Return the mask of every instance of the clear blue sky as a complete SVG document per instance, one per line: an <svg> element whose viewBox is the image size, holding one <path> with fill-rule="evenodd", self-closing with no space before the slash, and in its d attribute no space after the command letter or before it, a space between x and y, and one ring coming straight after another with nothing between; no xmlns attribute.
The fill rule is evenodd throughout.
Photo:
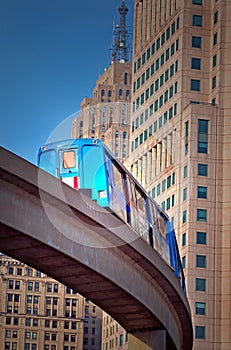
<svg viewBox="0 0 231 350"><path fill-rule="evenodd" d="M71 123L74 114L79 114L81 100L86 96L92 97L92 91L99 76L110 63L110 52L109 47L112 43L112 35L113 21L119 23L118 8L122 0L0 0L0 43L1 47L0 64L0 145L35 164L38 147L49 139L51 134L56 138L66 138L71 137ZM126 3L129 9L127 20L129 32L132 32L133 10L133 0L127 0Z"/></svg>

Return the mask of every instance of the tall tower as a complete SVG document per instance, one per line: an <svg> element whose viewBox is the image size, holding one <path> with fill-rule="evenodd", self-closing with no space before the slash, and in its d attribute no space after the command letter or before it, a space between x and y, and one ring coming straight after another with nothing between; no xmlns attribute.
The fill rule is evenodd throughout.
<svg viewBox="0 0 231 350"><path fill-rule="evenodd" d="M131 149L129 160L133 174L169 215L175 227L186 280L187 292L191 308L194 328L194 350L221 349L229 349L231 344L231 317L230 310L231 282L230 278L231 234L230 228L231 196L231 119L230 88L231 74L230 65L231 43L229 35L231 28L231 2L226 0L205 1L201 0L171 0L167 1L155 0L135 0L134 5L133 75L131 129L130 135Z"/></svg>
<svg viewBox="0 0 231 350"><path fill-rule="evenodd" d="M115 61L119 61L128 62L129 60L128 38L128 34L126 24L126 16L128 12L128 8L126 5L125 0L122 0L121 3L120 7L118 9L120 16L120 21L119 25L116 25L114 32L113 50L112 55L112 62Z"/></svg>

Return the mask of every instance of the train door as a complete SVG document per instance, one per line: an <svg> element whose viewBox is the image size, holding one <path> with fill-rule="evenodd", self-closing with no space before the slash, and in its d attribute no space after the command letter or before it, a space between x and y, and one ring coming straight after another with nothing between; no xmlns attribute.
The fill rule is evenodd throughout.
<svg viewBox="0 0 231 350"><path fill-rule="evenodd" d="M73 148L71 149L63 149L59 150L59 175L64 183L65 183L71 187L77 189L79 188L79 181L78 160L78 150L77 148Z"/></svg>

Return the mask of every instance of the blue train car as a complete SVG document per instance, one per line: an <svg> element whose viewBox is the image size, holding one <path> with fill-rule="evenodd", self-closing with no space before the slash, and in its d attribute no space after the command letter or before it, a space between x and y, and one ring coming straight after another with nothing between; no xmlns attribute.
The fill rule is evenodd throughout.
<svg viewBox="0 0 231 350"><path fill-rule="evenodd" d="M52 175L60 179L65 183L75 189L87 189L91 190L91 196L99 205L108 209L115 215L132 227L136 232L140 236L159 253L166 263L170 265L185 291L185 281L177 244L173 226L168 216L147 193L139 183L123 165L100 140L91 138L89 139L77 139L65 140L44 145L38 150L38 166Z"/></svg>

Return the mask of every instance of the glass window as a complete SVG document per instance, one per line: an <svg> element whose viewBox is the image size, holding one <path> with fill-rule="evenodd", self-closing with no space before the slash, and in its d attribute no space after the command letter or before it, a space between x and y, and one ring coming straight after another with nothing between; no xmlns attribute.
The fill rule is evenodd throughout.
<svg viewBox="0 0 231 350"><path fill-rule="evenodd" d="M214 23L215 25L218 21L218 12L217 10L214 14Z"/></svg>
<svg viewBox="0 0 231 350"><path fill-rule="evenodd" d="M187 199L187 188L184 188L183 191L183 201Z"/></svg>
<svg viewBox="0 0 231 350"><path fill-rule="evenodd" d="M215 75L212 79L212 88L213 90L216 86L216 77Z"/></svg>
<svg viewBox="0 0 231 350"><path fill-rule="evenodd" d="M192 69L196 69L200 70L201 68L201 59L199 58L192 58L191 63L191 67Z"/></svg>
<svg viewBox="0 0 231 350"><path fill-rule="evenodd" d="M200 91L200 80L195 79L191 79L191 91Z"/></svg>
<svg viewBox="0 0 231 350"><path fill-rule="evenodd" d="M214 55L212 59L212 64L214 68L216 65L217 59L217 55Z"/></svg>
<svg viewBox="0 0 231 350"><path fill-rule="evenodd" d="M195 326L195 338L198 339L205 339L205 326Z"/></svg>
<svg viewBox="0 0 231 350"><path fill-rule="evenodd" d="M215 33L213 37L213 45L216 45L217 43L217 33Z"/></svg>
<svg viewBox="0 0 231 350"><path fill-rule="evenodd" d="M199 315L205 315L206 307L206 303L204 302L196 302L195 305L195 313Z"/></svg>
<svg viewBox="0 0 231 350"><path fill-rule="evenodd" d="M198 153L208 153L208 120L204 120L200 119L199 121L198 119Z"/></svg>
<svg viewBox="0 0 231 350"><path fill-rule="evenodd" d="M206 256L204 255L196 255L196 267L205 268L206 268Z"/></svg>
<svg viewBox="0 0 231 350"><path fill-rule="evenodd" d="M186 258L184 255L182 258L182 268L185 268L186 266Z"/></svg>
<svg viewBox="0 0 231 350"><path fill-rule="evenodd" d="M166 62L169 58L169 47L166 51L165 56L165 57Z"/></svg>
<svg viewBox="0 0 231 350"><path fill-rule="evenodd" d="M202 278L196 278L196 290L199 291L206 291L206 279Z"/></svg>
<svg viewBox="0 0 231 350"><path fill-rule="evenodd" d="M186 233L183 233L182 236L182 246L185 246L186 244Z"/></svg>
<svg viewBox="0 0 231 350"><path fill-rule="evenodd" d="M184 166L183 172L183 176L185 179L188 175L188 166L186 166L188 165Z"/></svg>
<svg viewBox="0 0 231 350"><path fill-rule="evenodd" d="M208 176L208 165L206 164L200 164L199 162L198 167L198 175L201 176Z"/></svg>
<svg viewBox="0 0 231 350"><path fill-rule="evenodd" d="M182 219L182 223L186 223L187 219L187 211L185 211L187 210L183 211Z"/></svg>
<svg viewBox="0 0 231 350"><path fill-rule="evenodd" d="M193 17L192 22L193 26L197 26L201 27L202 25L202 16L200 15L193 15Z"/></svg>
<svg viewBox="0 0 231 350"><path fill-rule="evenodd" d="M206 244L206 232L197 232L196 239L196 243L199 244Z"/></svg>
<svg viewBox="0 0 231 350"><path fill-rule="evenodd" d="M197 197L200 198L206 199L207 197L207 187L202 186L198 186L197 189Z"/></svg>
<svg viewBox="0 0 231 350"><path fill-rule="evenodd" d="M207 220L207 210L205 209L197 209L197 221L204 222L208 221Z"/></svg>
<svg viewBox="0 0 231 350"><path fill-rule="evenodd" d="M202 0L192 0L192 4L198 5L202 5Z"/></svg>
<svg viewBox="0 0 231 350"><path fill-rule="evenodd" d="M12 267L8 267L8 274L13 275L14 273L14 268Z"/></svg>
<svg viewBox="0 0 231 350"><path fill-rule="evenodd" d="M201 37L196 36L192 36L192 47L197 48L201 48Z"/></svg>

